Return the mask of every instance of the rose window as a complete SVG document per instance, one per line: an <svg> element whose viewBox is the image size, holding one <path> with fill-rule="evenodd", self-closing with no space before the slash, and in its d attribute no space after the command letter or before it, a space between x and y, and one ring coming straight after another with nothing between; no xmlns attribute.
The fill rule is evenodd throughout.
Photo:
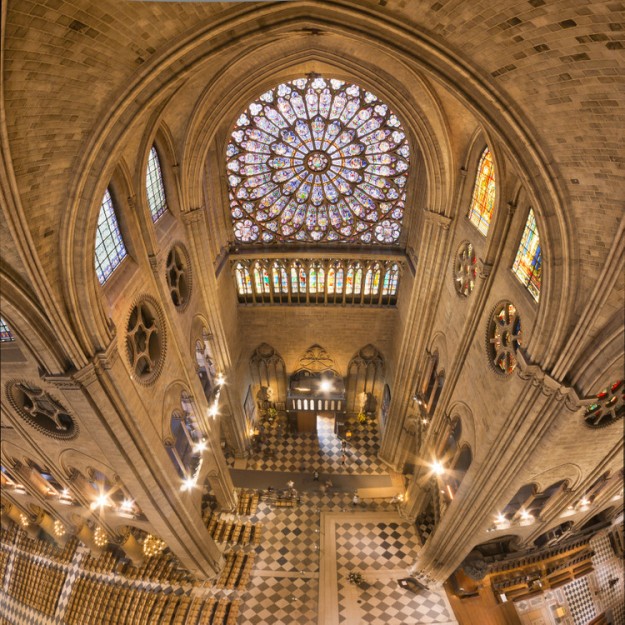
<svg viewBox="0 0 625 625"><path fill-rule="evenodd" d="M165 354L163 329L164 325L155 302L146 297L137 303L132 309L127 326L126 342L128 358L135 375L136 380L144 384L150 383L157 377L161 370Z"/></svg>
<svg viewBox="0 0 625 625"><path fill-rule="evenodd" d="M471 243L464 241L457 250L454 268L454 280L456 289L459 294L468 297L474 288L477 274L477 258L473 247Z"/></svg>
<svg viewBox="0 0 625 625"><path fill-rule="evenodd" d="M620 380L598 393L594 402L585 409L584 420L589 427L602 427L606 426L620 418L625 414L625 380Z"/></svg>
<svg viewBox="0 0 625 625"><path fill-rule="evenodd" d="M9 385L7 394L17 412L32 426L42 433L57 439L69 439L75 437L78 432L78 428L73 419L62 405L40 388L24 382L17 382Z"/></svg>
<svg viewBox="0 0 625 625"><path fill-rule="evenodd" d="M521 322L515 306L508 302L497 305L491 317L488 334L490 362L498 373L508 375L512 373L516 367L517 363L516 353L521 345Z"/></svg>
<svg viewBox="0 0 625 625"><path fill-rule="evenodd" d="M372 93L358 86L339 80L312 76L282 84L260 96L238 119L227 148L227 162L230 206L236 240L243 243L328 242L348 242L362 244L394 244L399 240L405 201L410 149L398 117Z"/></svg>

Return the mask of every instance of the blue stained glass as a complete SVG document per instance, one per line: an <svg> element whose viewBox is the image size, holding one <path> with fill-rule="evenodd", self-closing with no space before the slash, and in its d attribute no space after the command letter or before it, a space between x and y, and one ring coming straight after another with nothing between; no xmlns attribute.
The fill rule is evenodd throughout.
<svg viewBox="0 0 625 625"><path fill-rule="evenodd" d="M512 269L514 273L519 280L529 291L535 300L539 301L541 283L542 267L542 255L539 235L534 212L530 209L523 234L521 240Z"/></svg>
<svg viewBox="0 0 625 625"><path fill-rule="evenodd" d="M398 119L374 94L355 85L311 76L279 85L251 104L239 117L226 150L230 201L236 238L243 242L266 241L278 242L297 241L352 241L355 232L361 242L394 244L401 226L402 211L394 211L395 205L383 210L377 203L396 204L405 200L405 178L398 180L408 167L409 146ZM382 214L396 223L397 229L387 227L375 230L377 216ZM310 211L309 216L290 207L288 200L279 202L279 198L292 198ZM338 213L330 207L340 201L348 214L338 219ZM256 221L255 229L240 224L245 219ZM242 202L251 203L252 209L245 208L246 216L240 211ZM356 197L357 202L346 204L347 199Z"/></svg>
<svg viewBox="0 0 625 625"><path fill-rule="evenodd" d="M15 340L13 335L4 319L0 318L0 342L10 342Z"/></svg>
<svg viewBox="0 0 625 625"><path fill-rule="evenodd" d="M146 175L146 190L148 202L153 222L156 222L167 210L167 204L159 159L155 147L152 147L149 154Z"/></svg>
<svg viewBox="0 0 625 625"><path fill-rule="evenodd" d="M111 197L109 190L107 189L104 195L101 206L96 231L95 259L95 269L100 284L104 284L116 268L126 256L127 252L120 232Z"/></svg>

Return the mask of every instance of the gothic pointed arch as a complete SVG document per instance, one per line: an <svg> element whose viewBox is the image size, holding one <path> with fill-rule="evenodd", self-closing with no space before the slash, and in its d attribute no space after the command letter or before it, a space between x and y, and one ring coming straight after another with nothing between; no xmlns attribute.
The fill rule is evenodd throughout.
<svg viewBox="0 0 625 625"><path fill-rule="evenodd" d="M346 384L347 412L359 413L364 406L363 413L376 413L382 403L384 390L385 374L385 361L383 355L375 346L368 344L359 350L352 358L349 363Z"/></svg>
<svg viewBox="0 0 625 625"><path fill-rule="evenodd" d="M285 405L287 397L286 367L283 359L279 352L267 343L263 343L254 350L249 360L251 377L253 383L252 396L258 399L259 393L264 397L263 401L273 402L274 404Z"/></svg>

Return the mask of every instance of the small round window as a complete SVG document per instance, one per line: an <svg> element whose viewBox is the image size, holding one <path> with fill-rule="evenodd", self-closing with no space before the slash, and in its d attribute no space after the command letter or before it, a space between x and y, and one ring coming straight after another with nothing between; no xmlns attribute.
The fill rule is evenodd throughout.
<svg viewBox="0 0 625 625"><path fill-rule="evenodd" d="M590 427L604 427L614 422L625 415L625 380L618 380L609 387L607 387L597 394L596 399L592 404L587 407L584 416L585 424Z"/></svg>
<svg viewBox="0 0 625 625"><path fill-rule="evenodd" d="M57 401L39 387L23 382L14 382L8 385L7 394L18 413L33 427L39 431L53 438L62 439L72 439L78 434L78 428L68 411Z"/></svg>
<svg viewBox="0 0 625 625"><path fill-rule="evenodd" d="M489 320L488 333L488 351L490 361L496 372L505 375L510 375L515 369L517 365L516 353L521 345L521 322L515 306L508 302L502 302L496 306Z"/></svg>
<svg viewBox="0 0 625 625"><path fill-rule="evenodd" d="M146 296L140 300L132 309L127 324L126 342L128 358L135 375L135 379L142 384L150 384L159 374L165 357L165 346L164 323L157 304L150 298Z"/></svg>

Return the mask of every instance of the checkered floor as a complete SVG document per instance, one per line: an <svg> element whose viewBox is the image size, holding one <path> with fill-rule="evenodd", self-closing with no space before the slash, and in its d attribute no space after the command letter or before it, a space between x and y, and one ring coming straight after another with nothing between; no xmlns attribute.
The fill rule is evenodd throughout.
<svg viewBox="0 0 625 625"><path fill-rule="evenodd" d="M380 568L393 569L407 569L412 563L421 543L417 536L413 525L393 523L352 523L348 521L336 526L336 552L337 566L344 568L349 571L357 568L376 569ZM359 554L356 560L353 554Z"/></svg>
<svg viewBox="0 0 625 625"><path fill-rule="evenodd" d="M247 462L247 469L273 471L295 472L300 471L309 473L315 470L325 473L360 475L384 475L388 473L387 468L376 458L379 450L377 424L373 422L362 425L353 420L347 423L353 434L345 450L345 463L342 462L343 452L341 440L333 433L333 418L317 417L317 433L303 433L283 435L277 428L270 429L265 434L267 441L262 450L254 453Z"/></svg>
<svg viewBox="0 0 625 625"><path fill-rule="evenodd" d="M441 595L433 592L422 594L411 593L399 587L395 578L386 580L377 580L361 589L344 582L340 582L339 591L339 612L340 622L353 621L350 614L350 604L353 604L353 593L357 595L356 602L358 613L359 623L376 625L381 623L388 624L396 624L417 625L433 623L449 623L451 619L446 603Z"/></svg>
<svg viewBox="0 0 625 625"><path fill-rule="evenodd" d="M334 522L338 592L339 623L346 623L398 625L403 624L419 625L433 623L456 623L443 589L424 590L416 594L399 587L397 580L407 576L407 570L414 561L420 543L414 524L397 520L364 522L359 517L351 521L348 514ZM352 572L360 572L366 582L360 587L350 584L347 577ZM324 550L332 549L330 545L324 546Z"/></svg>
<svg viewBox="0 0 625 625"><path fill-rule="evenodd" d="M584 625L598 615L593 599L589 584L588 576L587 576L566 584L563 588L575 625Z"/></svg>
<svg viewBox="0 0 625 625"><path fill-rule="evenodd" d="M241 597L243 601L238 623L248 625L312 625L317 622L318 582L316 578L296 577L275 577L257 576L252 579L248 592Z"/></svg>
<svg viewBox="0 0 625 625"><path fill-rule="evenodd" d="M593 561L599 594L598 599L602 611L611 611L614 625L625 625L625 587L623 563L614 553L608 537L605 533L596 536L590 541L590 545L594 552ZM619 581L615 583L610 581L615 579Z"/></svg>

